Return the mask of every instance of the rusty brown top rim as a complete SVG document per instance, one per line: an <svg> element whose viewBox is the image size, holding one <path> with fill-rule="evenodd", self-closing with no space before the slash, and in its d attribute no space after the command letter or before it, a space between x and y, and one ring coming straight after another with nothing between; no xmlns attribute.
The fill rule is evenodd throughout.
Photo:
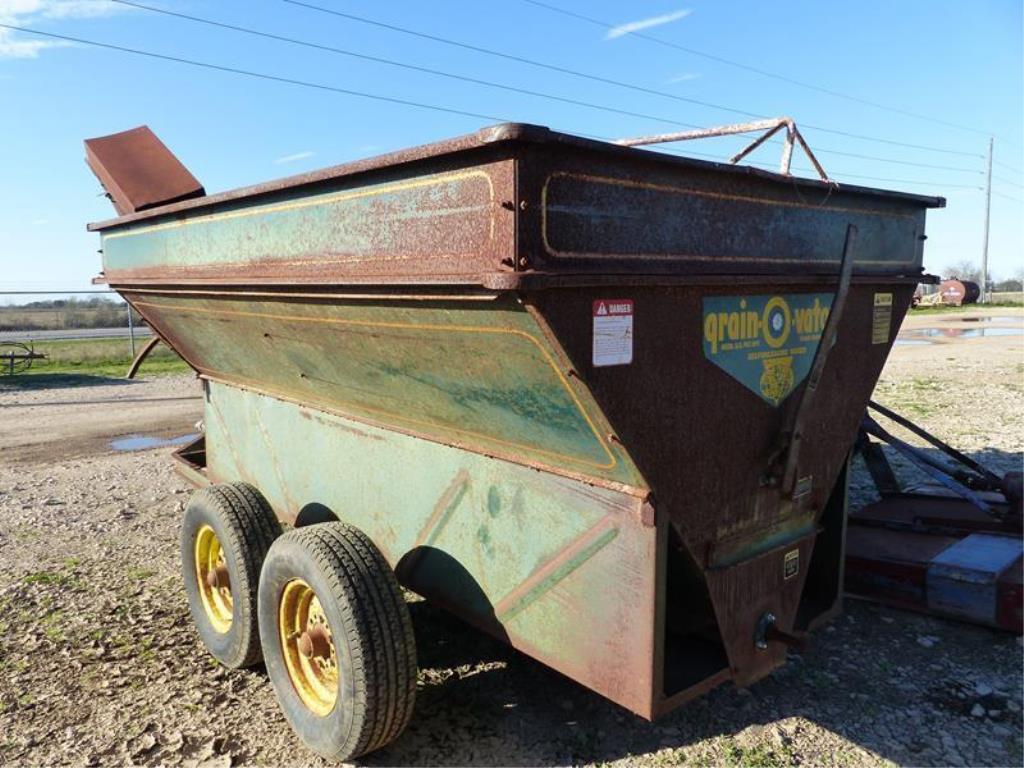
<svg viewBox="0 0 1024 768"><path fill-rule="evenodd" d="M660 152L655 149L628 147L555 131L543 126L524 123L502 123L480 129L473 133L300 174L202 197L183 200L115 218L87 224L88 231L98 231L176 213L211 208L224 203L252 198L338 179L380 169L395 167L416 161L458 153L498 143L558 144L591 149L615 155L653 160L671 165L720 171L724 173L750 176L784 185L817 190L828 189L830 183L817 179L792 177L749 166L728 164ZM928 208L945 207L945 198L853 185L841 184L840 191L912 203Z"/></svg>
<svg viewBox="0 0 1024 768"><path fill-rule="evenodd" d="M147 291L156 292L196 291L225 293L255 291L266 291L284 294L297 292L331 294L341 290L372 293L384 299L393 299L397 289L442 295L478 296L490 299L494 293L602 286L623 288L708 286L713 285L799 285L812 286L831 285L839 279L836 273L812 273L790 274L778 272L743 274L642 274L492 273L457 276L451 279L426 278L422 275L322 281L317 279L284 281L273 278L249 278L226 281L218 278L195 279L139 278L94 278L93 283L108 285L117 292ZM898 272L894 273L855 273L851 281L857 284L939 284L939 278L931 274Z"/></svg>

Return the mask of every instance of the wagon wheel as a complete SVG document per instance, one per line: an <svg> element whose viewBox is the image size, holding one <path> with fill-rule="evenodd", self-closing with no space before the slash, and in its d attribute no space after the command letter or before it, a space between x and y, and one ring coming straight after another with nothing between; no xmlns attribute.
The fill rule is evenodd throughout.
<svg viewBox="0 0 1024 768"><path fill-rule="evenodd" d="M9 375L26 371L31 368L35 356L34 349L23 343L8 341L0 342L0 373Z"/></svg>
<svg viewBox="0 0 1024 768"><path fill-rule="evenodd" d="M259 590L259 622L267 671L284 714L297 734L314 752L333 760L347 761L393 742L406 726L413 710L417 675L415 642L408 610L394 574L375 545L359 530L338 521L303 527L286 533L273 544L264 563Z"/></svg>
<svg viewBox="0 0 1024 768"><path fill-rule="evenodd" d="M180 539L183 576L191 614L202 640L214 658L229 668L240 668L257 663L262 657L256 614L256 604L259 574L265 555L281 530L273 511L259 491L244 482L209 486L194 494L185 513Z"/></svg>

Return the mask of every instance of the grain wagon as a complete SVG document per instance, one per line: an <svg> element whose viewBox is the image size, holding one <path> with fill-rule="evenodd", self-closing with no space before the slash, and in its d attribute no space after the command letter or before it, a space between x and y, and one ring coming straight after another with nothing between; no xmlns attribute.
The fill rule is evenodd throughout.
<svg viewBox="0 0 1024 768"><path fill-rule="evenodd" d="M749 686L785 662L787 649L839 610L849 453L868 400L921 275L926 210L942 199L821 182L584 139L531 125L502 124L463 137L235 191L210 196L147 129L87 141L87 158L115 202L120 217L89 226L101 236L104 280L199 374L205 397L204 437L178 454L182 471L200 487L186 510L180 543L186 589L198 632L215 659L232 668L264 661L283 711L304 742L321 755L347 759L383 746L398 736L412 714L416 681L415 644L400 584L644 718L652 719L724 682Z"/></svg>

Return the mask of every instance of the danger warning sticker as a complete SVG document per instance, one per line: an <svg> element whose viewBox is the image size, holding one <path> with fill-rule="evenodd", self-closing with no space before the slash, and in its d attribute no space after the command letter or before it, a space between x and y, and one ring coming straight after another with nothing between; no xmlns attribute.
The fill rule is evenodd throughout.
<svg viewBox="0 0 1024 768"><path fill-rule="evenodd" d="M631 364L633 355L633 325L634 305L632 299L598 299L593 302L593 366L598 367Z"/></svg>

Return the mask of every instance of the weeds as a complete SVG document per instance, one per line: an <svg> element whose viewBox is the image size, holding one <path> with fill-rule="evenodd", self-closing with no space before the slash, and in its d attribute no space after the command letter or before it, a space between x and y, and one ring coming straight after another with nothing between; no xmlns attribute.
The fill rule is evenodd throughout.
<svg viewBox="0 0 1024 768"><path fill-rule="evenodd" d="M733 743L726 747L723 764L732 768L774 768L782 766L790 766L794 764L794 758L791 750L786 745L773 748L766 745L758 745L751 747L746 747Z"/></svg>

